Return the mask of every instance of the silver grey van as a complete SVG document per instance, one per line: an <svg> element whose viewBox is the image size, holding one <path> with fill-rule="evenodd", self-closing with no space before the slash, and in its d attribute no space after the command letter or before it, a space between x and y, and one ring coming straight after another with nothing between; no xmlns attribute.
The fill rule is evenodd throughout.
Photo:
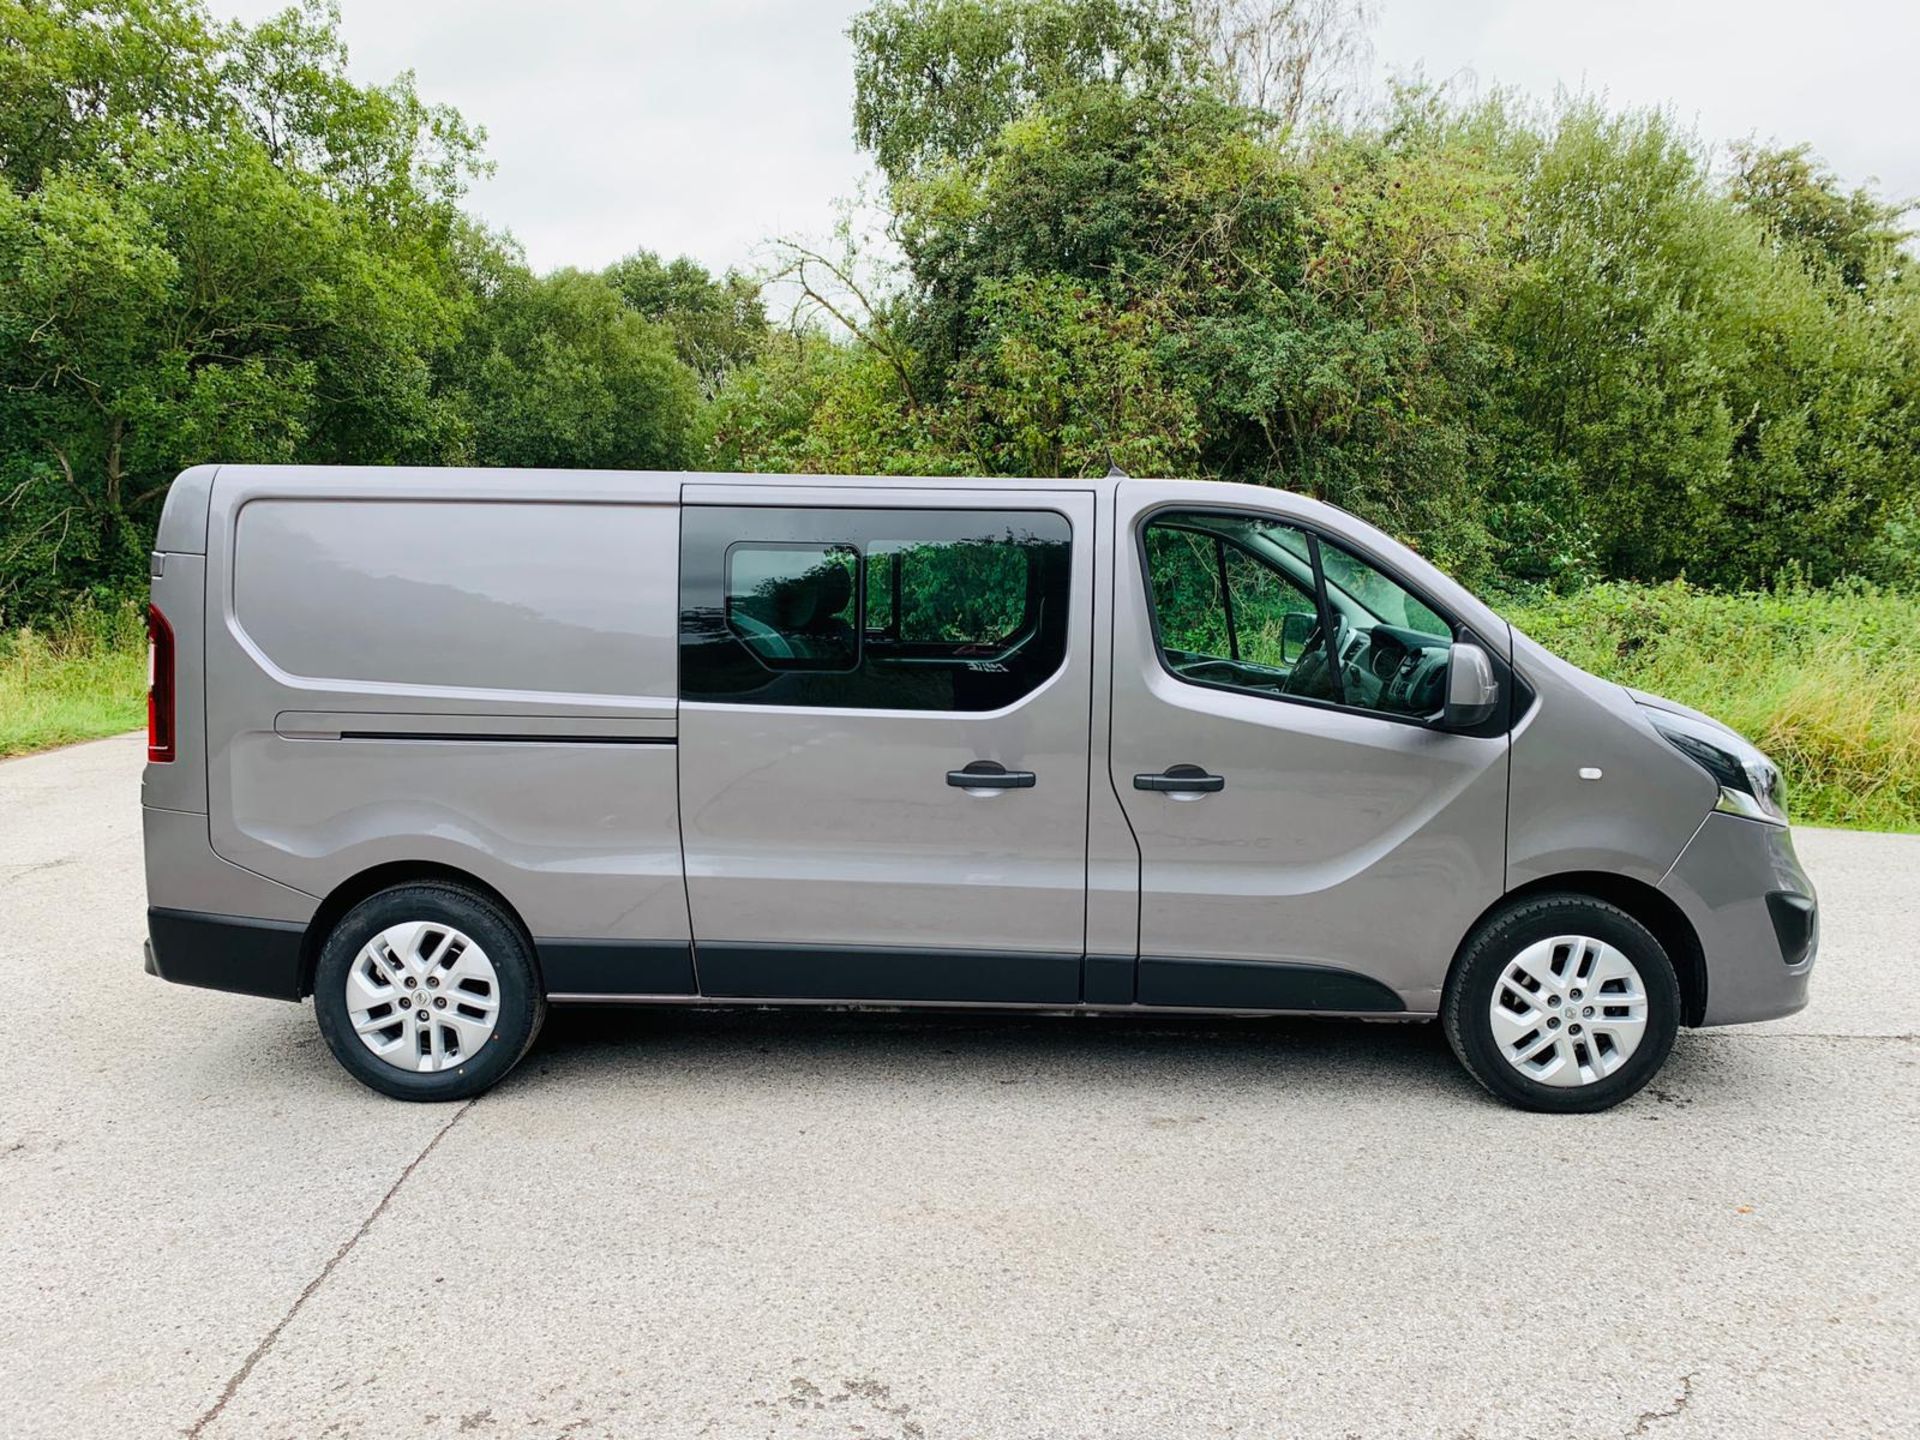
<svg viewBox="0 0 1920 1440"><path fill-rule="evenodd" d="M339 1062L370 1087L410 1100L465 1098L499 1081L531 1046L549 1004L969 1006L1108 1013L1304 1014L1440 1022L1465 1068L1499 1099L1538 1111L1598 1111L1638 1091L1664 1062L1678 1028L1766 1020L1803 1007L1818 937L1815 894L1790 845L1779 771L1750 744L1698 712L1597 679L1550 655L1418 555L1339 509L1265 488L1160 480L1022 481L219 466L190 469L171 487L152 560L153 689L144 807L151 973L177 982L313 1004Z"/></svg>

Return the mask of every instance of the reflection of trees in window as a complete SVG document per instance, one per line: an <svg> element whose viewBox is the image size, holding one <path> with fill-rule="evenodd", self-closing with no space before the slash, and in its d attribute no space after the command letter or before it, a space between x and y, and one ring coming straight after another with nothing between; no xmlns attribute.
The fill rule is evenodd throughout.
<svg viewBox="0 0 1920 1440"><path fill-rule="evenodd" d="M1029 537L1006 536L938 542L877 542L867 549L867 627L899 642L986 645L1007 641L1026 627L1035 542Z"/></svg>

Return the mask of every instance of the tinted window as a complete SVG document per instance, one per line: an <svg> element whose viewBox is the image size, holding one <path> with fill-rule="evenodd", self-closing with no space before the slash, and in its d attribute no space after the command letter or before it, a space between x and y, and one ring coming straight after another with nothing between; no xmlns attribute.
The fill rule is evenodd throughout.
<svg viewBox="0 0 1920 1440"><path fill-rule="evenodd" d="M1295 527L1267 519L1202 512L1160 512L1147 525L1144 544L1159 643L1166 666L1183 680L1275 696L1326 702L1404 716L1426 717L1441 710L1452 630L1445 620L1399 582L1366 561ZM1327 632L1330 624L1339 657L1331 656Z"/></svg>
<svg viewBox="0 0 1920 1440"><path fill-rule="evenodd" d="M867 612L869 632L901 642L993 645L1017 634L1026 624L1029 557L1026 547L995 538L944 542L880 541L868 546L869 580Z"/></svg>
<svg viewBox="0 0 1920 1440"><path fill-rule="evenodd" d="M1066 655L1071 527L1057 513L688 506L682 524L681 694L691 700L852 708L979 711L1000 708L1027 694L1059 669Z"/></svg>
<svg viewBox="0 0 1920 1440"><path fill-rule="evenodd" d="M730 547L726 559L726 617L729 630L763 666L776 670L846 671L852 669L857 658L855 603L858 579L858 551L851 546L761 544L749 542Z"/></svg>

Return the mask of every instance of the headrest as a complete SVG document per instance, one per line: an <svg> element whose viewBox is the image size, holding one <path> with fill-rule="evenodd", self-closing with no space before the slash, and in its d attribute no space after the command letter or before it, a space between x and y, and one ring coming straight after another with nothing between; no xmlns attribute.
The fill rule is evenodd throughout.
<svg viewBox="0 0 1920 1440"><path fill-rule="evenodd" d="M846 607L853 594L853 582L846 569L838 564L823 564L781 585L773 598L773 616L776 626L790 633L802 633L829 627Z"/></svg>

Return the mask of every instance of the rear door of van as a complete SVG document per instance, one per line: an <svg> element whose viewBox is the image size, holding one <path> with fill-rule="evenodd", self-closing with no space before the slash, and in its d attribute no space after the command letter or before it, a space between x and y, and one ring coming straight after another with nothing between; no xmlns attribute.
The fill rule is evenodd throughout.
<svg viewBox="0 0 1920 1440"><path fill-rule="evenodd" d="M679 775L683 841L700 992L718 997L1076 1004L1085 945L1090 711L1093 694L1093 494L1063 490L839 488L689 484L682 493Z"/></svg>

